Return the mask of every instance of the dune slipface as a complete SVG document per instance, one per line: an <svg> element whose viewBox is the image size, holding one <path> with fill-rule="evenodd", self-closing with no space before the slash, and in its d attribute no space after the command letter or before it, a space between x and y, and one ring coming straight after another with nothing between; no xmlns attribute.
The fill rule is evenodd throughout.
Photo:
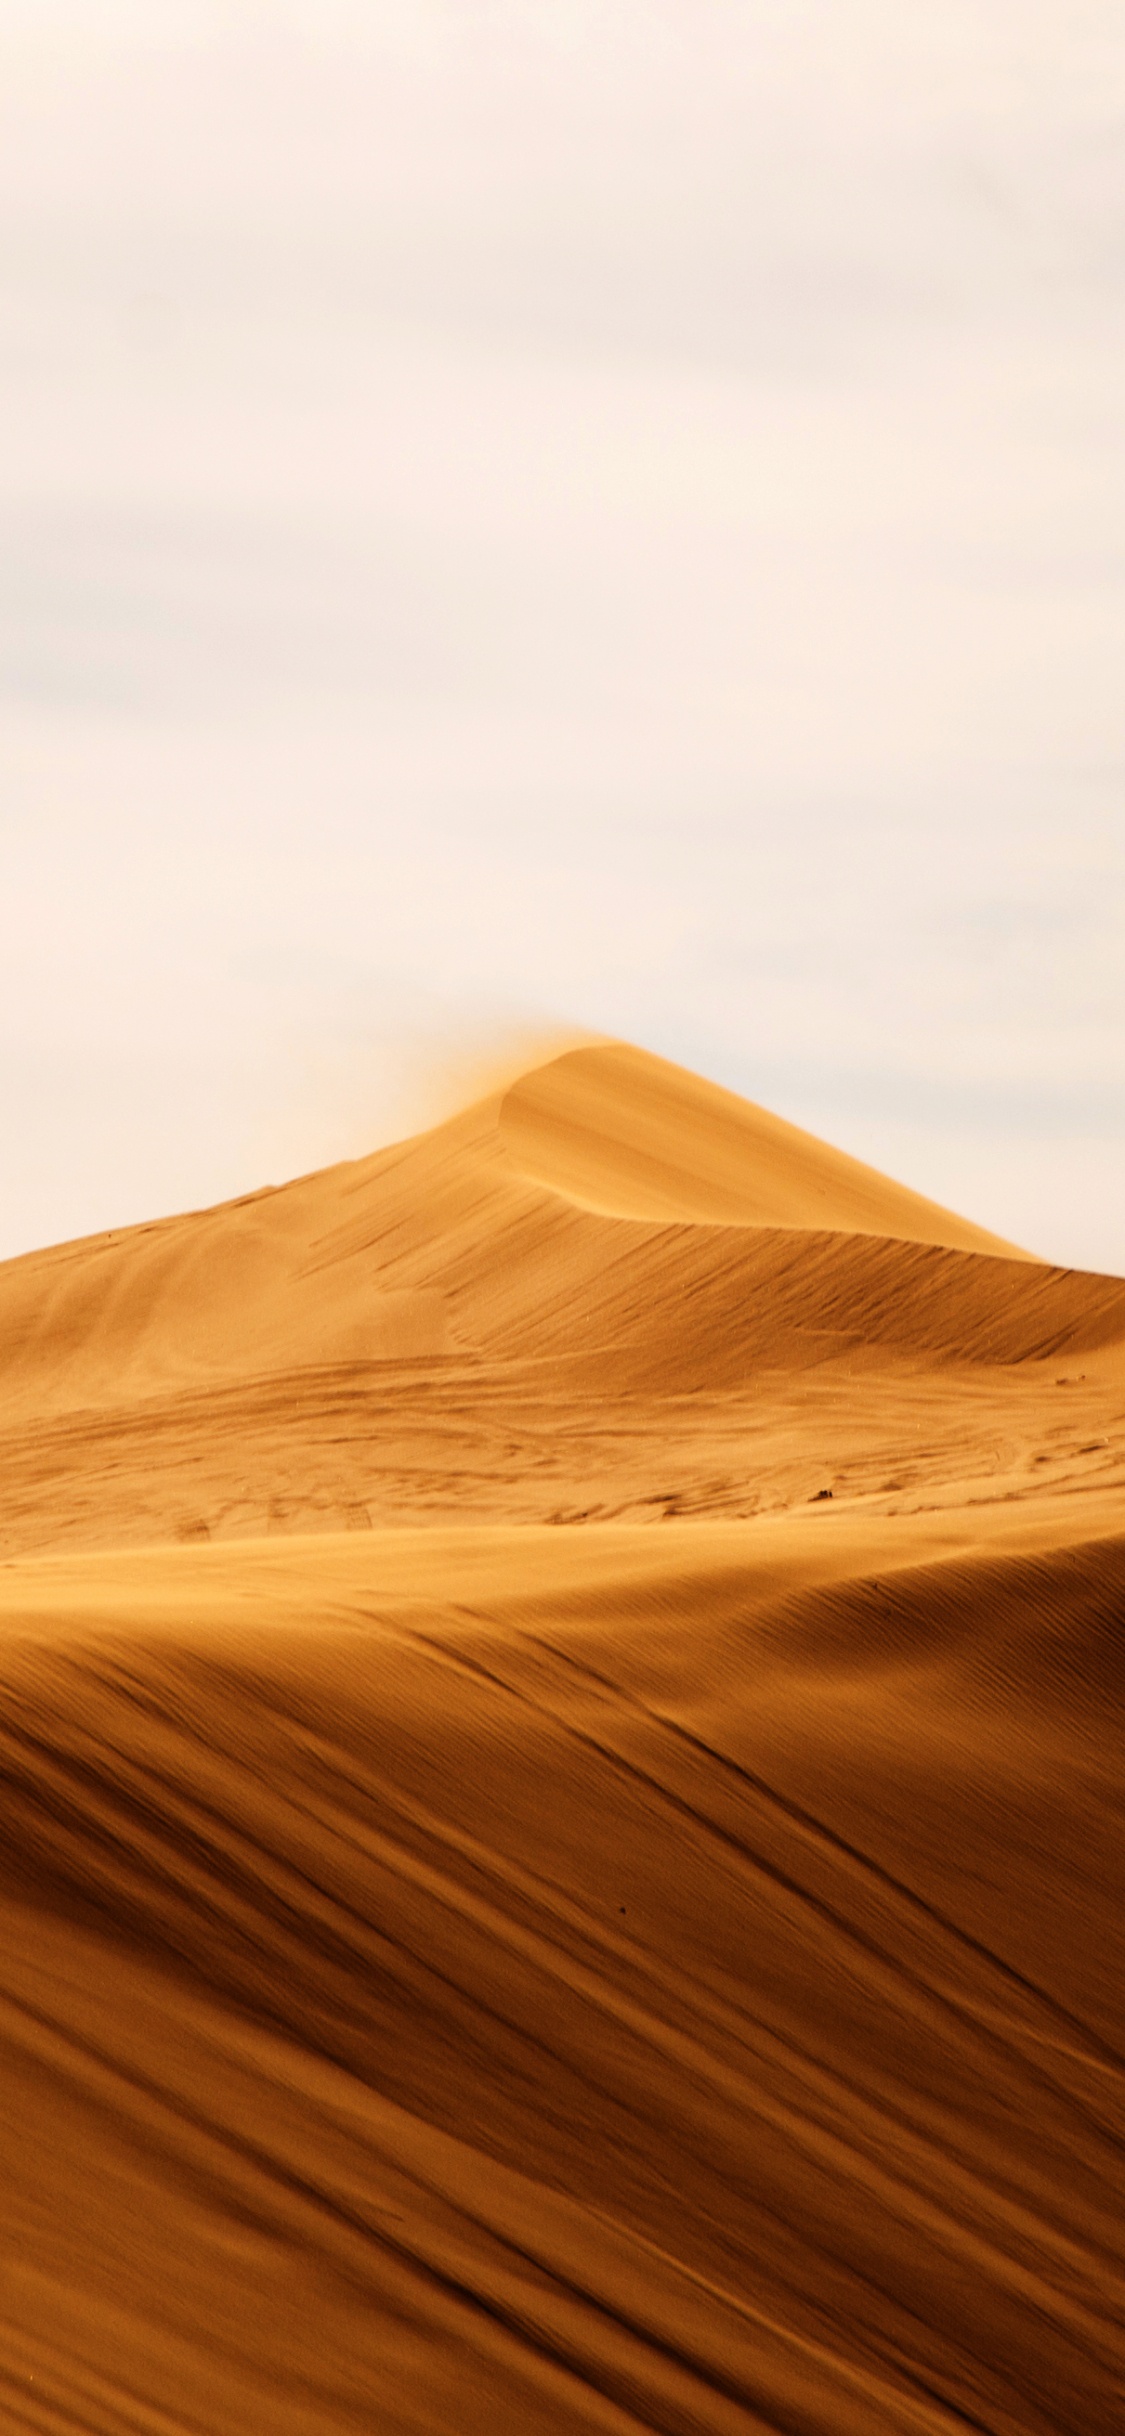
<svg viewBox="0 0 1125 2436"><path fill-rule="evenodd" d="M1054 1270L722 1091L611 1043L568 1053L419 1140L231 1206L34 1255L0 1268L0 2125L0 2428L119 2436L501 2431L1097 2436L1125 2424L1125 1718L1125 1282Z"/></svg>

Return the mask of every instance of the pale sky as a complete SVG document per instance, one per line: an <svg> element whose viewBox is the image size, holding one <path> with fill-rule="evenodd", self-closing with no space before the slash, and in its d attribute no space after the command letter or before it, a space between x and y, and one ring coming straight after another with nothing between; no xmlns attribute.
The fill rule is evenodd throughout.
<svg viewBox="0 0 1125 2436"><path fill-rule="evenodd" d="M418 1071L555 1023L621 1034L709 1074L1049 1257L1125 1272L1125 30L1120 0L745 0L369 0L367 5L0 0L0 1082L4 1099L0 1253L232 1194L370 1147L432 1113Z"/></svg>

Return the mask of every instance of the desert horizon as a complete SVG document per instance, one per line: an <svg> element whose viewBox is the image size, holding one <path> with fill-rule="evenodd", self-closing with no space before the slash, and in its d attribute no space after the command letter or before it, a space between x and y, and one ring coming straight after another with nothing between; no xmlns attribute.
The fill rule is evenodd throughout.
<svg viewBox="0 0 1125 2436"><path fill-rule="evenodd" d="M668 1061L607 1039L552 1055L415 1139L213 1209L77 1241L0 1265L1 2107L7 2240L0 2296L0 2419L15 2430L270 2432L665 2431L1103 2436L1119 2414L1125 2361L1120 1611L1125 1584L1125 1279L1057 1269Z"/></svg>

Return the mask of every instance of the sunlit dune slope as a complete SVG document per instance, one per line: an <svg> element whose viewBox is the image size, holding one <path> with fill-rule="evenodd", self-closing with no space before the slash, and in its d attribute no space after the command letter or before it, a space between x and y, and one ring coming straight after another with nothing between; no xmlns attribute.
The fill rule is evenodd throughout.
<svg viewBox="0 0 1125 2436"><path fill-rule="evenodd" d="M0 1455L7 1481L0 1548L42 1546L61 1533L91 1541L351 1524L452 1512L530 1520L575 1512L751 1511L792 1498L793 1459L769 1469L787 1436L776 1416L748 1471L739 1447L801 1373L826 1412L821 1468L870 1490L903 1481L903 1444L925 1453L953 1365L1028 1370L1018 1438L1030 1466L1047 1449L1051 1486L1107 1428L1096 1394L1077 1428L1031 1408L1036 1365L1094 1363L1125 1344L1125 1284L1039 1264L743 1102L637 1051L606 1043L566 1054L418 1139L227 1206L40 1252L0 1267ZM885 1393L842 1419L843 1380L856 1365L881 1371ZM904 1406L906 1373L931 1381L929 1419ZM969 1463L996 1470L995 1442L982 1416Z"/></svg>
<svg viewBox="0 0 1125 2436"><path fill-rule="evenodd" d="M643 1269L655 1221L665 1242L670 1225L703 1236L692 1256L697 1267L761 1259L750 1229L873 1237L1022 1259L1008 1246L730 1095L636 1050L609 1044L568 1053L521 1079L509 1091L413 1143L224 1207L35 1254L0 1268L0 1386L9 1394L54 1392L69 1402L310 1363L434 1356L494 1339L506 1325L505 1299L516 1285L513 1326L526 1339L517 1280L538 1304L544 1268L567 1272L574 1258L604 1271L611 1241ZM645 1223L645 1233L616 1238L584 1222L590 1212ZM712 1246L714 1227L738 1228L734 1243Z"/></svg>

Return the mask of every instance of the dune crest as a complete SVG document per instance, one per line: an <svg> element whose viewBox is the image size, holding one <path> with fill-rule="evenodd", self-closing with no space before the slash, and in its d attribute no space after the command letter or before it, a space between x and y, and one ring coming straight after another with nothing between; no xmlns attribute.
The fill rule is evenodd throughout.
<svg viewBox="0 0 1125 2436"><path fill-rule="evenodd" d="M576 1048L525 1075L506 1091L499 1110L500 1137L520 1170L592 1212L632 1219L859 1233L1030 1260L1033 1256L914 1193L765 1110L652 1054L618 1042Z"/></svg>

